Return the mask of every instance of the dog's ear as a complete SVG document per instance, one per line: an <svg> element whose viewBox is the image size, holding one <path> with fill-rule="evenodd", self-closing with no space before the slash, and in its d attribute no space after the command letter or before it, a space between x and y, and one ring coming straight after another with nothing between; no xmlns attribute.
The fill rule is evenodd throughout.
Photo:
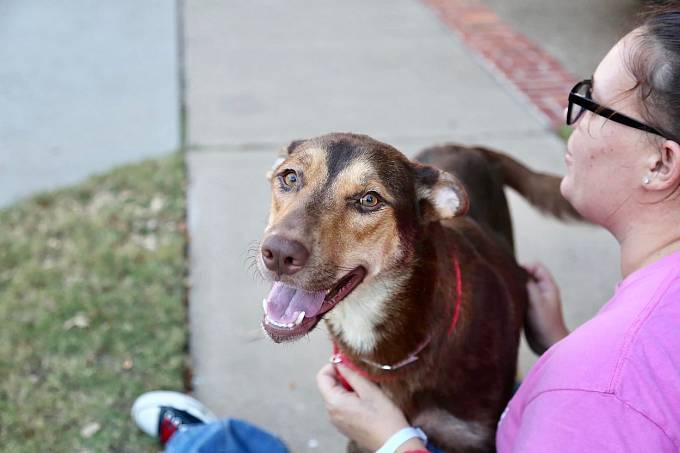
<svg viewBox="0 0 680 453"><path fill-rule="evenodd" d="M469 197L462 183L455 177L449 173L440 170L432 166L414 163L416 182L416 189L422 218L425 223L464 215L468 211L469 205Z"/></svg>
<svg viewBox="0 0 680 453"><path fill-rule="evenodd" d="M286 146L279 149L277 153L277 157L270 170L265 175L267 180L270 180L273 174L273 171L288 157L302 144L304 140L294 140Z"/></svg>

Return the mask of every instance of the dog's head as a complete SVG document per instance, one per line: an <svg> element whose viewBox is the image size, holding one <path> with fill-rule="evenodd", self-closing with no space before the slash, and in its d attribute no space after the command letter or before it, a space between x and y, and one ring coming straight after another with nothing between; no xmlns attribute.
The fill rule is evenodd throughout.
<svg viewBox="0 0 680 453"><path fill-rule="evenodd" d="M467 194L456 178L435 168L412 162L391 146L361 135L335 133L307 140L293 142L285 149L269 175L272 191L271 212L258 257L258 267L263 275L275 283L264 303L265 316L262 324L267 333L277 342L295 339L312 330L323 316L340 303L351 305L356 303L356 289L367 286L382 276L397 273L408 267L420 232L426 223L463 214L468 207Z"/></svg>

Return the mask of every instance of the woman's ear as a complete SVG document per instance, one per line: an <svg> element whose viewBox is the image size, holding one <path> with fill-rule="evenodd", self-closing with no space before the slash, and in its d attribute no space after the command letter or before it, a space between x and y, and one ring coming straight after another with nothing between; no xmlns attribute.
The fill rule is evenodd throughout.
<svg viewBox="0 0 680 453"><path fill-rule="evenodd" d="M651 178L652 182L649 187L659 190L671 189L674 190L680 185L680 144L672 140L664 140L659 149L659 153L656 157L651 170L653 177Z"/></svg>
<svg viewBox="0 0 680 453"><path fill-rule="evenodd" d="M464 215L469 209L469 198L467 193L460 181L452 175L434 167L413 162L416 178L416 192L421 211L421 215L425 223Z"/></svg>
<svg viewBox="0 0 680 453"><path fill-rule="evenodd" d="M274 170L290 156L295 150L304 140L295 140L287 145L279 149L277 153L277 157L272 166L270 170L266 172L265 176L267 180L270 180L273 174Z"/></svg>

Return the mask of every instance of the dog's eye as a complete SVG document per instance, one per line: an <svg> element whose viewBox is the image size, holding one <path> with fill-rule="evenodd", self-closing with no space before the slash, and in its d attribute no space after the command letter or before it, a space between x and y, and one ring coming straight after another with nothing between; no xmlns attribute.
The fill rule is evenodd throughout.
<svg viewBox="0 0 680 453"><path fill-rule="evenodd" d="M289 188L292 188L296 186L299 182L299 178L296 172L292 170L289 170L284 173L281 177L283 184Z"/></svg>
<svg viewBox="0 0 680 453"><path fill-rule="evenodd" d="M359 201L362 207L368 208L372 208L377 206L379 204L380 200L378 195L374 192L367 192Z"/></svg>

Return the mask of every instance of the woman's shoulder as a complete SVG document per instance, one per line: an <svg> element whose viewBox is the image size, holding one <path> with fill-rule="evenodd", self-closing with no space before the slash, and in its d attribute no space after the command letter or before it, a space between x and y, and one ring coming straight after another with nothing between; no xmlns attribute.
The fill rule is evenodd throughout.
<svg viewBox="0 0 680 453"><path fill-rule="evenodd" d="M609 392L611 380L621 356L624 352L624 345L626 334L630 329L632 323L628 318L623 322L619 313L611 311L606 313L600 313L576 329L566 337L548 350L539 360L528 377L533 377L536 382L536 393L562 389L580 390L602 392Z"/></svg>
<svg viewBox="0 0 680 453"><path fill-rule="evenodd" d="M639 285L630 285L625 292L619 292L608 304L606 308L547 351L530 371L524 380L521 398L527 402L543 393L562 390L596 392L619 395L626 401L648 400L653 402L658 396L652 395L660 389L666 389L676 395L672 400L680 408L680 347L680 273L677 278L663 279L650 291L641 292Z"/></svg>
<svg viewBox="0 0 680 453"><path fill-rule="evenodd" d="M668 283L667 287L661 289L655 304L635 331L629 333L629 338L612 376L611 391L620 400L655 422L667 432L676 433L680 439L680 362L680 275Z"/></svg>
<svg viewBox="0 0 680 453"><path fill-rule="evenodd" d="M680 445L680 346L680 276L664 281L666 286L656 286L660 290L639 295L638 303L618 303L613 299L609 310L604 310L547 351L527 375L510 405L508 418L517 425L523 414L532 407L543 415L546 406L576 408L575 401L585 404L589 401L601 408L603 413L603 402L607 402L612 414L619 410L637 420L643 419Z"/></svg>
<svg viewBox="0 0 680 453"><path fill-rule="evenodd" d="M680 372L680 272L663 281L655 290L645 310L641 312L625 336L623 353L619 360L618 368L613 385L617 385L617 381L627 374L636 374L645 369L650 370L648 378L653 378L659 373L664 374L670 367Z"/></svg>
<svg viewBox="0 0 680 453"><path fill-rule="evenodd" d="M676 277L666 281L664 286L659 288L649 309L639 321L637 326L628 333L625 345L625 353L620 360L620 375L637 374L642 370L646 369L650 371L649 377L653 377L657 374L663 374L670 367L676 371L674 377L679 376L680 368L680 272Z"/></svg>
<svg viewBox="0 0 680 453"><path fill-rule="evenodd" d="M555 345L542 356L526 378L530 381L535 381L535 393L558 389L577 389L607 393L616 392L616 386L624 375L630 372L627 368L632 363L632 370L663 359L680 366L680 274L664 291L656 294L647 294L646 300L634 304L622 303L612 299L609 309L603 311L576 329L567 337Z"/></svg>
<svg viewBox="0 0 680 453"><path fill-rule="evenodd" d="M619 355L611 386L616 386L630 364L634 370L636 365L656 368L656 364L664 363L668 361L680 365L680 259L665 260L665 266L657 266L654 272L645 274L619 292L615 298L622 299L610 310L602 312L602 319L611 319L626 326L625 331L621 332Z"/></svg>

